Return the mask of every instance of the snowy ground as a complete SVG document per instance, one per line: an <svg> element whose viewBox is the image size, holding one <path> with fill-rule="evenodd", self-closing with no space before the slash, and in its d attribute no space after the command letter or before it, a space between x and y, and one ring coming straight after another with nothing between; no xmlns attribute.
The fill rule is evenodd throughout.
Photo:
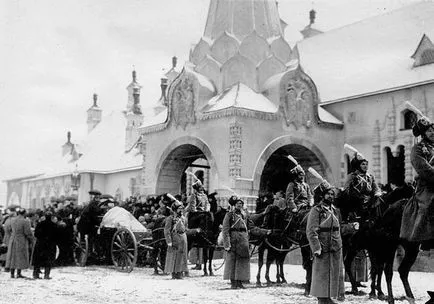
<svg viewBox="0 0 434 304"><path fill-rule="evenodd" d="M222 269L216 271L216 277L202 277L202 271L191 270L191 277L180 280L173 280L168 276L153 276L150 268L136 268L129 274L117 272L114 268L97 266L93 267L71 267L57 268L52 271L53 280L11 279L9 273L0 272L0 303L28 304L57 303L97 304L126 303L130 304L141 303L252 303L288 303L313 304L317 302L314 297L304 297L301 285L304 281L304 272L300 266L292 265L285 265L285 274L289 284L278 286L256 288L253 284L249 284L245 290L230 290L228 282L222 280ZM429 298L426 293L426 289L434 290L434 273L411 272L410 279L416 299L416 303L425 303ZM369 300L367 294L369 290L365 288L366 295L360 296L347 295L344 303L387 303L377 300ZM408 303L403 300L404 292L398 273L395 273L393 282L395 295L399 303ZM252 262L252 283L254 283L257 267ZM28 270L23 274L30 277L32 271ZM350 286L346 283L346 289L350 290ZM274 278L274 266L272 272Z"/></svg>

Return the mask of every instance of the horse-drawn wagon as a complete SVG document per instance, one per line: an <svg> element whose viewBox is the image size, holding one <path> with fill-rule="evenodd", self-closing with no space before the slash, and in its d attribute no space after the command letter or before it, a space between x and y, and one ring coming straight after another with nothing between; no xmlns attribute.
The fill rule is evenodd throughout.
<svg viewBox="0 0 434 304"><path fill-rule="evenodd" d="M153 252L156 248L164 239L163 227L156 227L151 230L146 228L129 212L125 209L120 207L112 207L102 218L96 236L92 238L87 234L83 234L76 230L73 251L76 264L83 267L87 264L89 258L94 258L107 264L113 264L117 270L125 272L131 272L136 265L139 255ZM159 255L153 255L155 266L161 268L165 261L161 261Z"/></svg>

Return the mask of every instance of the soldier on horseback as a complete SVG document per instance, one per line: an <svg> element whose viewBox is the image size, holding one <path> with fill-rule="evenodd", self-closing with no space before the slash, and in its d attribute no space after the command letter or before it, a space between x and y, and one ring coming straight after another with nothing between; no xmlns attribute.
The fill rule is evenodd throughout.
<svg viewBox="0 0 434 304"><path fill-rule="evenodd" d="M418 120L413 128L413 135L416 137L421 136L422 140L413 147L411 153L411 162L418 175L416 178L416 188L414 196L408 202L404 210L401 227L400 237L412 242L422 242L422 249L427 250L434 247L434 152L434 125L427 117L423 117Z"/></svg>
<svg viewBox="0 0 434 304"><path fill-rule="evenodd" d="M313 195L309 185L305 181L305 173L303 169L294 158L290 155L288 155L288 159L289 159L291 163L290 176L291 180L288 185L286 191L286 207L296 215L301 214L305 214L313 204ZM265 213L264 222L262 226L267 227L268 225L270 208L274 207L272 204L266 208Z"/></svg>
<svg viewBox="0 0 434 304"><path fill-rule="evenodd" d="M192 184L193 192L189 197L188 196L187 203L186 212L194 212L201 211L210 212L210 207L211 209L210 203L207 196L205 192L205 190L200 180L198 179Z"/></svg>
<svg viewBox="0 0 434 304"><path fill-rule="evenodd" d="M368 173L368 160L352 146L345 144L344 148L354 154L354 156L350 163L353 171L348 176L344 187L346 196L347 194L349 206L345 206L345 209L348 210L348 216L351 222L358 218L363 222L367 220L372 219L372 215L376 216L373 209L377 206L378 199L381 195L381 191L375 181L374 176Z"/></svg>

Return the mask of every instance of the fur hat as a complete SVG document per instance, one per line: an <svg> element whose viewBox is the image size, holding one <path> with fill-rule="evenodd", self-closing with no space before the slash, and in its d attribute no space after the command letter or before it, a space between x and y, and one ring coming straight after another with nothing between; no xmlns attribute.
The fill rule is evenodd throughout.
<svg viewBox="0 0 434 304"><path fill-rule="evenodd" d="M95 190L91 190L88 192L90 196L91 195L101 196L101 192L99 190L93 189Z"/></svg>
<svg viewBox="0 0 434 304"><path fill-rule="evenodd" d="M290 173L295 176L301 173L305 173L303 169L298 163L294 157L290 155L288 155L287 158L289 159L290 163Z"/></svg>
<svg viewBox="0 0 434 304"><path fill-rule="evenodd" d="M240 199L234 195L230 197L228 202L229 204L229 205L233 206L237 205L235 204L240 201L241 202L244 204L244 202Z"/></svg>
<svg viewBox="0 0 434 304"><path fill-rule="evenodd" d="M192 188L197 191L202 187L203 187L202 183L198 178L197 181L196 181L192 184Z"/></svg>
<svg viewBox="0 0 434 304"><path fill-rule="evenodd" d="M355 169L359 170L360 168L361 163L365 161L368 162L368 161L357 149L352 146L348 144L344 144L344 149L347 154L352 158L350 162L351 167L352 167L354 171Z"/></svg>
<svg viewBox="0 0 434 304"><path fill-rule="evenodd" d="M430 127L434 125L428 118L424 117L418 119L412 129L413 135L416 137L423 135Z"/></svg>

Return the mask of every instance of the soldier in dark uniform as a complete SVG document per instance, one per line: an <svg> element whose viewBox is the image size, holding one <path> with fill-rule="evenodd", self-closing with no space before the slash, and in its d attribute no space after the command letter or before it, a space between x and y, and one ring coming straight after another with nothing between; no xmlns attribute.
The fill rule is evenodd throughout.
<svg viewBox="0 0 434 304"><path fill-rule="evenodd" d="M91 196L91 199L88 205L84 207L79 219L77 226L78 231L83 236L87 234L89 241L89 246L93 252L95 240L100 222L101 221L100 217L102 214L102 210L99 205L99 199L101 195L101 192L97 190L92 190L88 192Z"/></svg>
<svg viewBox="0 0 434 304"><path fill-rule="evenodd" d="M348 176L344 187L348 200L347 204L352 204L349 206L341 206L347 210L350 221L354 221L355 218L360 217L361 223L375 216L375 208L379 197L382 195L381 190L376 183L373 175L368 172L368 162L363 155L349 145L345 145L346 148L351 147L355 153L354 157L351 161L351 166L353 170Z"/></svg>
<svg viewBox="0 0 434 304"><path fill-rule="evenodd" d="M414 196L410 199L404 209L401 227L400 237L413 242L422 242L422 250L428 250L434 247L434 124L425 117L419 119L413 128L413 133L415 137L421 136L422 140L413 147L411 153L411 162L417 173L416 182L416 188Z"/></svg>

